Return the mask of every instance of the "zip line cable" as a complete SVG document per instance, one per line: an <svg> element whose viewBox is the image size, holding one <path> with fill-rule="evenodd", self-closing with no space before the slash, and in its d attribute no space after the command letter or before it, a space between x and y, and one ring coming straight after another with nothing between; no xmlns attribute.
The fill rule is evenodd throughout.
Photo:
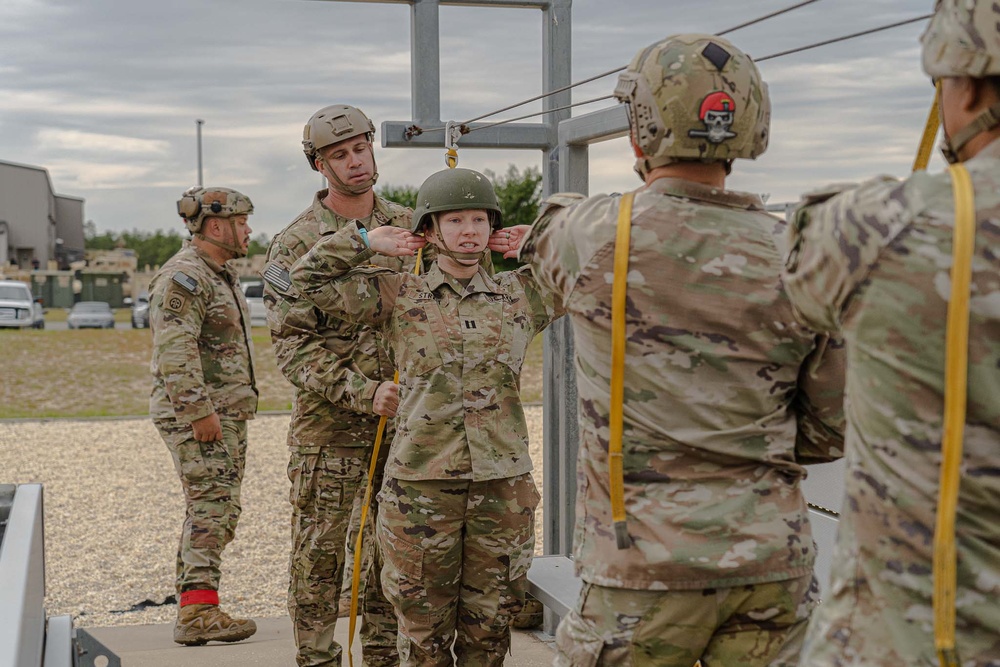
<svg viewBox="0 0 1000 667"><path fill-rule="evenodd" d="M473 128L468 127L468 124L552 95L624 70L628 66L621 66L523 101L474 118L458 125L463 135L479 130L546 114L611 98L612 94L552 109L540 111L509 119L498 121ZM870 29L774 53L753 60L757 63L872 34L932 18L933 14L926 14L920 16ZM819 0L807 0L801 3L739 25L716 34L720 36L814 2ZM406 130L407 138L429 132L446 130L444 126L424 129L414 125Z"/></svg>

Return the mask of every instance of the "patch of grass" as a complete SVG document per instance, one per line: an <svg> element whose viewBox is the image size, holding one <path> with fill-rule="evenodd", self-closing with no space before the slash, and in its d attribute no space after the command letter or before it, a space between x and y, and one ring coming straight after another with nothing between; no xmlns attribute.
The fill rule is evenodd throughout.
<svg viewBox="0 0 1000 667"><path fill-rule="evenodd" d="M149 366L153 337L148 329L108 330L0 330L0 419L21 418L76 418L102 416L134 416L148 414L148 403L152 382ZM294 390L278 369L273 356L269 332L266 328L255 328L253 332L260 411L290 410ZM529 346L521 377L523 402L536 402L542 399L542 336L538 336Z"/></svg>

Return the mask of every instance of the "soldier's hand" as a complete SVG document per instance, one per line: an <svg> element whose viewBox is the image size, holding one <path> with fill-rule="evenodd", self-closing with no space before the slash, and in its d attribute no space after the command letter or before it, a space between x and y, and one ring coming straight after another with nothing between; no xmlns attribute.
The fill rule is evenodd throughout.
<svg viewBox="0 0 1000 667"><path fill-rule="evenodd" d="M522 243L531 229L531 225L519 225L501 229L493 233L488 240L488 248L495 252L503 253L504 258L512 258L516 257Z"/></svg>
<svg viewBox="0 0 1000 667"><path fill-rule="evenodd" d="M193 432L195 440L202 442L213 442L222 440L222 431L220 418L217 413L213 412L212 414L192 422Z"/></svg>
<svg viewBox="0 0 1000 667"><path fill-rule="evenodd" d="M398 385L391 381L385 381L376 390L373 400L373 408L376 415L391 417L395 416L399 404L398 391Z"/></svg>
<svg viewBox="0 0 1000 667"><path fill-rule="evenodd" d="M416 251L425 246L427 242L424 237L413 234L408 230L388 225L384 225L368 232L369 247L375 252L383 255L400 257L401 256L414 255Z"/></svg>

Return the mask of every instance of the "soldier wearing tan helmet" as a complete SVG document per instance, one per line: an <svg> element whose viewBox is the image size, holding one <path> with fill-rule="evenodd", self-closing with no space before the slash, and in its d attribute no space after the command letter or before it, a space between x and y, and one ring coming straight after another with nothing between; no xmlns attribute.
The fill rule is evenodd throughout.
<svg viewBox="0 0 1000 667"><path fill-rule="evenodd" d="M292 514L292 542L288 606L293 625L299 666L340 665L342 648L333 638L345 561L345 541L356 496L363 486L379 415L393 416L398 402L392 364L369 328L347 322L317 309L294 290L288 276L289 267L322 237L359 223L372 230L385 225L409 228L412 212L379 196L373 188L378 176L373 149L374 124L361 110L349 105L332 105L315 112L304 127L302 147L311 168L322 173L328 184L293 222L272 238L263 275L265 283L264 297L276 360L285 377L296 387L288 440ZM360 604L362 611L361 638L365 664L374 667L397 665L395 617L378 581L381 560L376 552ZM383 264L402 271L413 270L413 257L400 259L384 258Z"/></svg>
<svg viewBox="0 0 1000 667"><path fill-rule="evenodd" d="M843 333L846 342L848 415L845 494L831 576L831 595L821 605L810 626L801 664L811 666L848 665L939 665L935 649L933 547L938 511L945 403L946 322L951 295L956 206L952 174L917 172L903 181L883 176L837 194L843 187L807 195L792 217L793 237L785 281L799 315L810 327ZM969 667L1000 666L1000 515L996 512L1000 491L1000 205L1000 6L991 0L941 0L923 36L923 70L940 84L940 109L946 160L966 167L973 190L974 232L969 289L968 339L949 349L949 354L967 348L967 404L957 429L965 431L954 538L957 562L955 617L954 663Z"/></svg>
<svg viewBox="0 0 1000 667"><path fill-rule="evenodd" d="M235 642L253 635L257 628L252 620L232 618L219 608L221 553L234 536L241 509L240 494L247 449L247 421L255 416L258 395L255 383L249 313L236 271L227 265L228 260L246 256L251 229L246 221L254 206L245 195L227 188L212 187L188 189L176 205L193 237L154 276L149 286L150 322L153 338L152 370L154 382L150 403L151 418L173 457L184 495L186 512L177 557L176 585L179 607L173 641L186 645L199 645L210 641Z"/></svg>
<svg viewBox="0 0 1000 667"><path fill-rule="evenodd" d="M727 190L724 183L735 159L756 159L767 148L770 114L768 90L752 60L727 40L705 34L674 35L642 49L619 79L615 94L626 106L641 189L623 196L563 194L550 196L532 227L512 230L510 244L573 319L580 426L574 562L584 584L577 606L562 620L557 631L558 665L658 666L795 664L816 594L813 570L815 552L801 486L806 464L838 458L842 441L842 360L826 335L797 324L781 280L782 222L766 213L759 196ZM613 280L619 226L630 231L624 305L621 470L611 466L612 398Z"/></svg>

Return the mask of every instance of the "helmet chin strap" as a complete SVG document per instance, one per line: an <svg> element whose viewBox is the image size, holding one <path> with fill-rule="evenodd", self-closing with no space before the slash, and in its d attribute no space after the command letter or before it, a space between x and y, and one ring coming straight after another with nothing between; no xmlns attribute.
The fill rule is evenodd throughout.
<svg viewBox="0 0 1000 667"><path fill-rule="evenodd" d="M1000 102L991 106L982 112L968 125L955 133L955 137L949 137L944 133L941 145L941 152L949 164L955 164L961 161L958 154L960 150L974 138L983 132L989 131L1000 124Z"/></svg>

